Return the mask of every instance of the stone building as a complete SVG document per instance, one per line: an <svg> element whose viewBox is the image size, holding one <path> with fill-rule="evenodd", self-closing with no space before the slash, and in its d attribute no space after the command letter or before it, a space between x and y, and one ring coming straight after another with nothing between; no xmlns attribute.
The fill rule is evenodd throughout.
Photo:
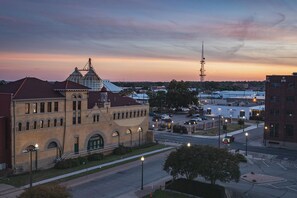
<svg viewBox="0 0 297 198"><path fill-rule="evenodd" d="M24 152L29 146L34 147L38 145L38 150L33 152L33 164L39 169L48 168L53 166L56 159L61 158L71 158L96 152L110 152L119 145L134 146L141 145L147 141L148 119L149 106L146 104L140 104L128 97L123 97L116 93L108 92L104 87L99 91L92 91L87 87L77 83L68 80L61 82L50 82L30 77L28 77L0 86L0 168L12 168L18 172L26 171L29 167L29 154Z"/></svg>

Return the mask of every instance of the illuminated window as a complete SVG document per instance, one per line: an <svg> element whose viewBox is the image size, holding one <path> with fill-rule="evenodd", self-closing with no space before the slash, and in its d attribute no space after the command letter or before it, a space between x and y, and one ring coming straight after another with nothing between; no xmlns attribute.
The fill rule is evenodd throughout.
<svg viewBox="0 0 297 198"><path fill-rule="evenodd" d="M28 114L30 113L30 105L31 104L27 103L25 105L25 113Z"/></svg>
<svg viewBox="0 0 297 198"><path fill-rule="evenodd" d="M37 113L37 103L33 103L32 107L33 105L33 113Z"/></svg>

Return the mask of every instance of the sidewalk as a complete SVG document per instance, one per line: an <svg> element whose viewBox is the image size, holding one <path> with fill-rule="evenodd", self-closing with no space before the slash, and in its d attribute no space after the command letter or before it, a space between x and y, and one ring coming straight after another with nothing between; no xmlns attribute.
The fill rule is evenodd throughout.
<svg viewBox="0 0 297 198"><path fill-rule="evenodd" d="M34 186L39 185L55 181L61 179L69 177L75 175L87 172L93 170L112 165L127 161L132 159L136 159L142 157L140 156L145 156L165 151L172 149L174 147L168 147L166 148L161 149L153 151L152 151L137 155L118 160L111 162L110 162L96 166L76 171L66 174L47 179L41 181L35 182L31 185ZM14 198L18 196L27 188L29 188L29 184L18 188L5 184L0 184L0 197L7 198Z"/></svg>

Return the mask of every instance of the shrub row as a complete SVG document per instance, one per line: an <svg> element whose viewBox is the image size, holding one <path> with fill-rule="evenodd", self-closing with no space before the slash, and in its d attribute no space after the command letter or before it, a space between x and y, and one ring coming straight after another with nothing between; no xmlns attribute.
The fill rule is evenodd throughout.
<svg viewBox="0 0 297 198"><path fill-rule="evenodd" d="M188 132L186 127L181 125L174 125L173 128L173 133L178 133L187 134Z"/></svg>
<svg viewBox="0 0 297 198"><path fill-rule="evenodd" d="M66 189L66 187L59 186L58 184L47 184L43 185L35 186L31 188L29 188L18 197L20 198L70 198L71 196L71 195Z"/></svg>
<svg viewBox="0 0 297 198"><path fill-rule="evenodd" d="M210 184L197 181L189 180L182 178L175 180L167 185L166 188L172 190L184 193L189 194L200 197L209 198L226 198L225 191L224 187L217 185L212 185Z"/></svg>
<svg viewBox="0 0 297 198"><path fill-rule="evenodd" d="M102 160L103 158L103 154L101 153L97 153L86 156L71 159L67 159L63 160L57 162L54 167L57 169L65 169L75 167L80 165L85 164L89 161L95 161Z"/></svg>

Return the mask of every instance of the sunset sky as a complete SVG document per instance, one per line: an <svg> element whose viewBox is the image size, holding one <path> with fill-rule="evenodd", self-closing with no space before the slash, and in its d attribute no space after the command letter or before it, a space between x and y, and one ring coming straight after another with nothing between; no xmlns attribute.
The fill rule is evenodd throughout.
<svg viewBox="0 0 297 198"><path fill-rule="evenodd" d="M205 56L206 81L215 81L264 80L266 75L279 74L290 74L297 71L297 0L95 0L0 0L0 80L16 80L27 76L31 76L46 80L65 80L73 71L75 67L83 68L90 57L96 71L101 78L113 81L169 81L173 79L188 81L199 81L199 74L202 42L204 42Z"/></svg>

